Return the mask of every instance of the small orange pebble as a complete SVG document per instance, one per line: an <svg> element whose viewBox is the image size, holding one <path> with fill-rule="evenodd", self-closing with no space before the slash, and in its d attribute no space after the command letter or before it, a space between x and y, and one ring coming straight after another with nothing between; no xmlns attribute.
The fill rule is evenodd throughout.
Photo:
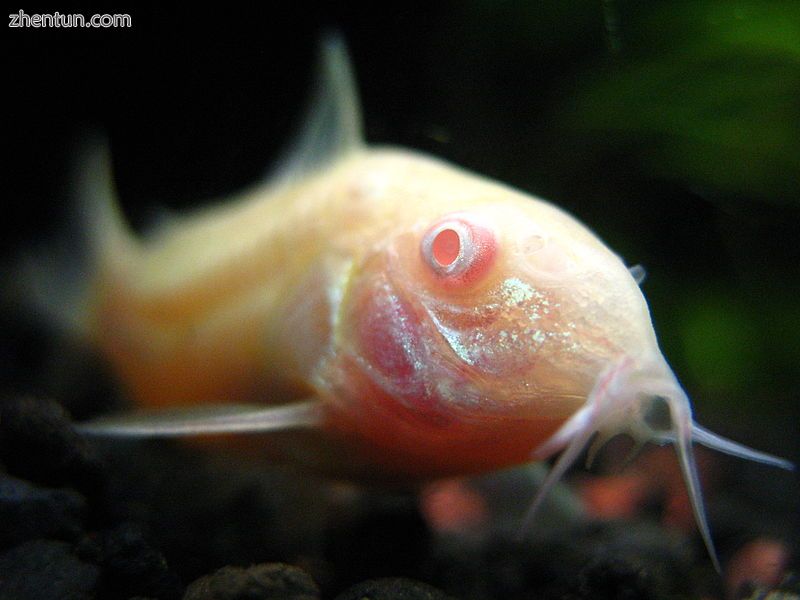
<svg viewBox="0 0 800 600"><path fill-rule="evenodd" d="M529 510L529 522L547 494L588 445L591 453L616 433L627 433L638 441L675 445L693 516L715 565L719 569L703 504L692 443L771 465L791 469L789 462L750 449L710 432L693 421L690 400L659 349L646 300L640 290L641 268L630 269L585 225L550 203L411 150L368 147L363 141L356 93L343 44L335 37L324 44L322 83L295 151L272 180L210 209L168 223L142 240L125 225L115 201L107 151L96 149L87 156L82 185L91 254L81 301L69 302L57 290L75 290L76 284L44 286L43 301L94 345L107 360L131 401L146 412L99 419L79 426L88 435L148 437L285 432L289 434L248 438L272 455L276 448L296 463L337 476L417 484L438 478L483 473L560 454ZM478 518L478 505L462 495L450 494L462 521Z"/></svg>
<svg viewBox="0 0 800 600"><path fill-rule="evenodd" d="M778 586L784 577L790 554L786 544L778 540L766 538L758 538L744 545L727 564L725 576L725 582L728 598L737 598L742 587L747 584L769 589Z"/></svg>
<svg viewBox="0 0 800 600"><path fill-rule="evenodd" d="M582 481L578 484L581 498L590 517L600 519L610 519L631 518L635 516L648 495L652 489L647 478L637 473L627 473L619 475L600 477L593 477Z"/></svg>
<svg viewBox="0 0 800 600"><path fill-rule="evenodd" d="M426 485L421 492L420 499L422 511L431 527L435 530L441 532L455 532L475 529L483 525L489 517L489 511L481 493L471 488L461 479L445 479Z"/></svg>
<svg viewBox="0 0 800 600"><path fill-rule="evenodd" d="M597 518L633 518L649 499L654 498L664 499L662 523L666 526L688 532L694 529L693 507L683 482L682 472L667 448L654 448L644 453L636 463L618 475L598 476L585 479L579 483L581 497L590 515ZM705 489L714 490L713 477L708 477L713 458L702 449L696 453L698 478Z"/></svg>

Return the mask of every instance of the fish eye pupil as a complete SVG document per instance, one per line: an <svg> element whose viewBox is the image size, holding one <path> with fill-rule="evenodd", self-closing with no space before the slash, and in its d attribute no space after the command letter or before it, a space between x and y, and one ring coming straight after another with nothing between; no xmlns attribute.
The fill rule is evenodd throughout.
<svg viewBox="0 0 800 600"><path fill-rule="evenodd" d="M440 267L447 267L453 264L458 257L461 251L461 241L458 233L454 229L446 228L437 233L433 241L431 248L431 252L434 259Z"/></svg>

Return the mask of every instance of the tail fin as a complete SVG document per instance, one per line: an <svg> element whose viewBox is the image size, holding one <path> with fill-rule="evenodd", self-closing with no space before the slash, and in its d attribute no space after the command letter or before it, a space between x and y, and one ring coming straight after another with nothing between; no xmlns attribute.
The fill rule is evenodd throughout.
<svg viewBox="0 0 800 600"><path fill-rule="evenodd" d="M75 186L80 219L86 230L86 237L90 261L95 268L108 268L121 261L125 260L133 246L133 238L120 209L114 184L110 151L107 139L98 135L86 138L82 146L81 164L77 170Z"/></svg>
<svg viewBox="0 0 800 600"><path fill-rule="evenodd" d="M16 268L18 303L39 313L54 326L73 336L85 336L88 332L89 297L93 283L100 272L120 268L129 258L135 242L122 216L114 187L108 143L104 137L94 134L80 141L71 189L71 200L75 208L62 233L55 241L45 246L23 251Z"/></svg>

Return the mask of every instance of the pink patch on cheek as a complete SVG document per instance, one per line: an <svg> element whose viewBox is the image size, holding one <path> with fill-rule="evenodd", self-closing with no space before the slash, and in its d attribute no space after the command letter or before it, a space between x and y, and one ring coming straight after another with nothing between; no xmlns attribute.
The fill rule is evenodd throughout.
<svg viewBox="0 0 800 600"><path fill-rule="evenodd" d="M365 391L359 393L358 401L371 404L373 409L383 414L379 419L389 423L397 417L401 422L440 427L450 424L452 417L441 397L428 388L436 368L430 359L426 345L426 328L409 301L397 293L387 280L380 276L363 286L351 312L356 353L360 360L360 377L364 378ZM368 425L380 427L380 423L374 422Z"/></svg>
<svg viewBox="0 0 800 600"><path fill-rule="evenodd" d="M358 337L364 358L383 375L396 385L406 387L414 384L417 378L417 360L422 353L421 342L421 324L409 303L392 292L387 285L382 285L367 297L362 304L358 321Z"/></svg>

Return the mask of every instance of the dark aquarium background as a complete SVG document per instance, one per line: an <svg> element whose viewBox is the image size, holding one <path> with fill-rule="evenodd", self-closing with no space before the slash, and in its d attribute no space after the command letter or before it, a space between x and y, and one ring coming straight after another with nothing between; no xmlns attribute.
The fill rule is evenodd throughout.
<svg viewBox="0 0 800 600"><path fill-rule="evenodd" d="M180 598L185 584L222 566L285 562L309 572L327 597L370 597L440 598L605 597L752 597L771 586L796 592L800 531L797 475L699 450L711 526L725 573L718 580L692 526L670 512L675 465L671 452L648 454L630 470L620 471L614 444L593 470L572 469L570 490L601 489L626 501L617 483L624 474L659 489L612 522L590 517L528 548L498 534L473 537L466 543L433 530L407 496L377 491L350 513L302 518L281 513L318 497L317 485L285 475L220 474L219 464L189 448L169 444L86 447L72 435L54 400L80 419L111 405L114 386L95 358L18 304L13 266L22 252L56 246L75 257L57 268L80 268L70 187L78 142L87 131L104 132L110 140L119 199L132 225L140 231L163 216L207 204L264 178L299 122L312 82L318 40L325 31L339 31L348 44L356 70L368 142L416 148L550 200L584 221L630 264L642 263L649 273L643 287L665 355L688 391L699 423L729 438L800 463L800 3L789 0L667 1L598 0L503 2L478 0L461 2L286 3L256 9L150 6L57 8L60 12L131 14L131 29L8 29L6 37L5 207L0 244L3 283L0 316L0 599L42 591L39 597ZM303 573L268 572L257 581L296 582L275 597L317 598ZM31 557L84 577L54 592L47 571ZM746 585L759 563L784 565L769 583ZM425 582L442 591L404 580L345 590L363 580L402 576ZM30 14L57 10L31 5L12 8ZM38 526L23 524L32 513Z"/></svg>

